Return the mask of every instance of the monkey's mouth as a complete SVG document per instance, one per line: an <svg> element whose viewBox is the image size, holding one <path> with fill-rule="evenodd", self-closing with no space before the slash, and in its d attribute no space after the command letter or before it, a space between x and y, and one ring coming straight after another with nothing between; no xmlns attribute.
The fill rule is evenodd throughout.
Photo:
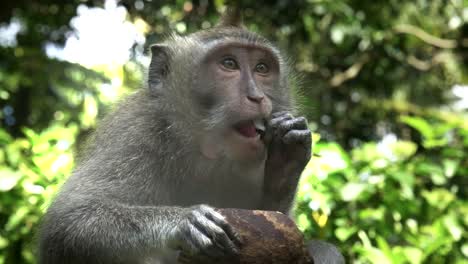
<svg viewBox="0 0 468 264"><path fill-rule="evenodd" d="M245 137L249 138L253 138L258 137L260 138L264 136L265 132L265 123L263 120L259 119L254 119L256 120L252 120L244 121L240 122L235 125L234 124L234 129L240 134Z"/></svg>

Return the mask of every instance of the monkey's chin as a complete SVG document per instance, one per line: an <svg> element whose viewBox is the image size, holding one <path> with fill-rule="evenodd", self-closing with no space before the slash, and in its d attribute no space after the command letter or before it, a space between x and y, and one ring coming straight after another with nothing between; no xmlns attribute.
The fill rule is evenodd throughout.
<svg viewBox="0 0 468 264"><path fill-rule="evenodd" d="M260 134L256 134L254 137L250 136L248 137L242 134L235 130L234 130L231 135L228 139L228 144L230 147L230 152L234 159L242 161L242 160L251 161L259 161L263 160L266 154L266 150L265 145L262 139Z"/></svg>
<svg viewBox="0 0 468 264"><path fill-rule="evenodd" d="M200 149L203 156L211 160L215 160L221 158L226 158L232 161L241 162L245 164L252 163L252 165L256 164L264 160L266 156L266 148L260 133L253 136L245 136L234 129L230 129L220 134L215 133L213 134L205 134L201 139Z"/></svg>

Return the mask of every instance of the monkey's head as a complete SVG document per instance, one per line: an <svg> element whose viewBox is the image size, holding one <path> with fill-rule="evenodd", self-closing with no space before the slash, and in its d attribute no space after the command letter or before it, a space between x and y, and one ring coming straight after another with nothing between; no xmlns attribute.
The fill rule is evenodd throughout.
<svg viewBox="0 0 468 264"><path fill-rule="evenodd" d="M184 36L173 36L161 44L151 46L152 56L148 77L148 85L151 95L164 105L171 123L185 129L190 141L199 144L200 150L206 157L214 159L220 157L243 161L261 160L265 158L265 146L264 137L267 127L267 121L273 112L289 110L292 105L289 87L288 68L284 59L277 48L265 38L244 28L241 23L239 12L228 11L216 27Z"/></svg>

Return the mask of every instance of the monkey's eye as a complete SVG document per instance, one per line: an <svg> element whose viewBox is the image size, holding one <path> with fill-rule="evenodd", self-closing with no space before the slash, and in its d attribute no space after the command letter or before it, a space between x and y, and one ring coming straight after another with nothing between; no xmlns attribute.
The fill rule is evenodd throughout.
<svg viewBox="0 0 468 264"><path fill-rule="evenodd" d="M230 58L226 58L221 61L222 66L226 68L227 69L231 70L235 70L239 68L237 63L234 59Z"/></svg>
<svg viewBox="0 0 468 264"><path fill-rule="evenodd" d="M262 74L265 74L269 72L269 70L268 66L264 63L260 63L255 66L255 71Z"/></svg>

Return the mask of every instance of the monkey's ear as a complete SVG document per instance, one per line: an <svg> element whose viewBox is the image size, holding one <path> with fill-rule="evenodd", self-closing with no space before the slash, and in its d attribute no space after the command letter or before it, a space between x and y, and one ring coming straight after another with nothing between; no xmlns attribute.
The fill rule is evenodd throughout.
<svg viewBox="0 0 468 264"><path fill-rule="evenodd" d="M242 28L244 27L243 22L243 18L241 12L241 10L237 7L227 7L220 19L217 26L220 27L224 27L229 26Z"/></svg>
<svg viewBox="0 0 468 264"><path fill-rule="evenodd" d="M148 86L150 90L151 94L156 95L162 91L163 87L163 82L168 73L169 67L169 47L165 44L155 44L150 46L152 57L151 55L151 60L149 68L148 77Z"/></svg>

